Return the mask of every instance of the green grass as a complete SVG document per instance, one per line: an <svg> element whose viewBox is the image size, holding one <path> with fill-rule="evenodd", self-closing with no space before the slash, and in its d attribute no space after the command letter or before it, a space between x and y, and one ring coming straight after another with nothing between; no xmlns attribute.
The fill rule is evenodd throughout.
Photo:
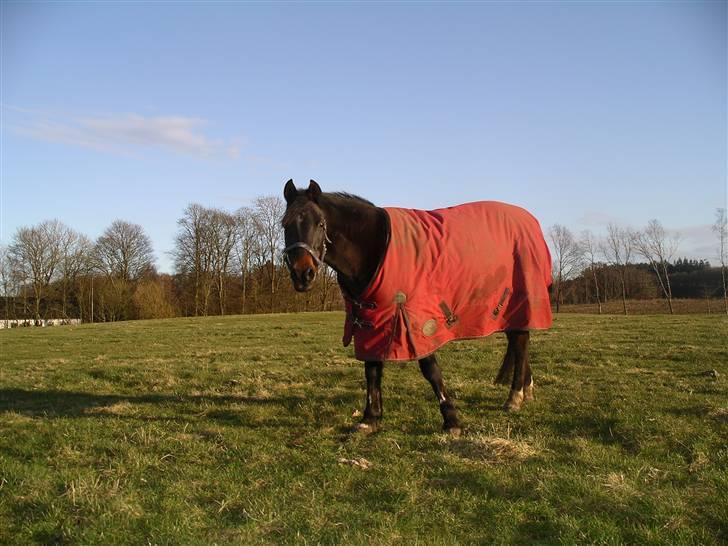
<svg viewBox="0 0 728 546"><path fill-rule="evenodd" d="M467 434L456 441L442 434L437 403L414 363L385 365L383 430L369 437L347 433L364 401L363 368L340 343L343 315L330 313L147 321L0 332L0 543L160 544L301 543L405 544L456 543L582 543L715 544L728 542L728 321L721 316L559 316L552 330L533 334L531 350L538 399L513 416L499 411L508 391L491 385L504 351L503 336L451 344L439 353L447 386L456 399ZM367 458L368 470L338 460ZM718 378L702 373L717 369Z"/></svg>

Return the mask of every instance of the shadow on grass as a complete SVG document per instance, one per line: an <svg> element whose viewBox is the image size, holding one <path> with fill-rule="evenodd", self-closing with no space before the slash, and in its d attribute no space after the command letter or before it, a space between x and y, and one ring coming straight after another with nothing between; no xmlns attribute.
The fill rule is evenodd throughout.
<svg viewBox="0 0 728 546"><path fill-rule="evenodd" d="M303 405L317 404L321 406L327 404L348 406L352 403L353 395L339 395L310 397L302 396L266 397L255 397L239 395L179 395L146 393L137 395L121 394L102 394L57 390L0 389L0 412L15 412L26 416L51 418L66 417L107 417L146 420L168 421L173 420L184 421L187 416L205 417L228 424L240 426L251 425L238 414L241 406L260 407L260 406L279 407L282 416L300 413ZM127 414L110 411L114 405L123 403L132 404L147 404L171 408L180 415L172 416L145 414L137 411Z"/></svg>
<svg viewBox="0 0 728 546"><path fill-rule="evenodd" d="M619 445L625 452L633 454L639 452L640 446L638 438L629 430L625 430L624 424L616 417L595 414L583 414L557 415L558 419L552 419L546 422L556 438L567 438L582 437L598 441L604 445ZM565 459L571 458L571 454L563 453Z"/></svg>

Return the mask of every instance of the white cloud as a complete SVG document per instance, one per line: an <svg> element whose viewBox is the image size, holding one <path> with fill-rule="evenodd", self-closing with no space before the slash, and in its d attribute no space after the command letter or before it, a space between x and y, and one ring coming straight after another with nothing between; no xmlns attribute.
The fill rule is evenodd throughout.
<svg viewBox="0 0 728 546"><path fill-rule="evenodd" d="M85 147L103 151L127 153L147 149L163 149L182 154L211 158L215 157L238 158L241 152L237 143L208 138L202 131L202 127L207 124L205 120L180 116L146 117L136 114L114 116L75 118L62 121L35 120L16 127L17 132L37 139Z"/></svg>

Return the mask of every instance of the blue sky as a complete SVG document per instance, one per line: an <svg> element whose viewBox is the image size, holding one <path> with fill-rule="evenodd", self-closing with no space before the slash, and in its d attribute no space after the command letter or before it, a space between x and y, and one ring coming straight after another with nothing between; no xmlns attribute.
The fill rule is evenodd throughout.
<svg viewBox="0 0 728 546"><path fill-rule="evenodd" d="M726 204L727 47L725 2L409 3L279 3L3 2L1 6L2 74L2 242L7 244L17 227L55 217L94 238L116 217L143 224L153 240L161 270L168 271L177 218L190 201L232 210L248 203L257 195L280 194L285 181L292 177L302 186L312 177L326 190L349 190L382 205L434 208L467 201L492 199L521 204L535 213L545 227L558 222L577 232L589 228L599 234L609 220L639 228L653 217L682 234L681 255L714 258L714 244L709 228L715 208Z"/></svg>

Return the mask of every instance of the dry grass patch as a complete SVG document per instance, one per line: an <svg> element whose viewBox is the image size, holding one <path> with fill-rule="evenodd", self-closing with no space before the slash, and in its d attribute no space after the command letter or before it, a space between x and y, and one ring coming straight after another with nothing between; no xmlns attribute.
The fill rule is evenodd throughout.
<svg viewBox="0 0 728 546"><path fill-rule="evenodd" d="M460 458L475 462L490 464L500 464L522 462L537 455L540 450L532 444L523 440L487 435L478 434L450 441L450 452Z"/></svg>
<svg viewBox="0 0 728 546"><path fill-rule="evenodd" d="M713 410L708 413L708 416L715 420L724 422L728 422L728 407L724 407L722 408L718 408Z"/></svg>
<svg viewBox="0 0 728 546"><path fill-rule="evenodd" d="M128 416L137 414L139 410L135 405L127 401L122 401L106 406L95 407L84 410L84 414L95 415L105 415Z"/></svg>
<svg viewBox="0 0 728 546"><path fill-rule="evenodd" d="M34 417L15 411L6 411L1 414L3 422L8 425L15 424L24 424L33 422L35 419Z"/></svg>

